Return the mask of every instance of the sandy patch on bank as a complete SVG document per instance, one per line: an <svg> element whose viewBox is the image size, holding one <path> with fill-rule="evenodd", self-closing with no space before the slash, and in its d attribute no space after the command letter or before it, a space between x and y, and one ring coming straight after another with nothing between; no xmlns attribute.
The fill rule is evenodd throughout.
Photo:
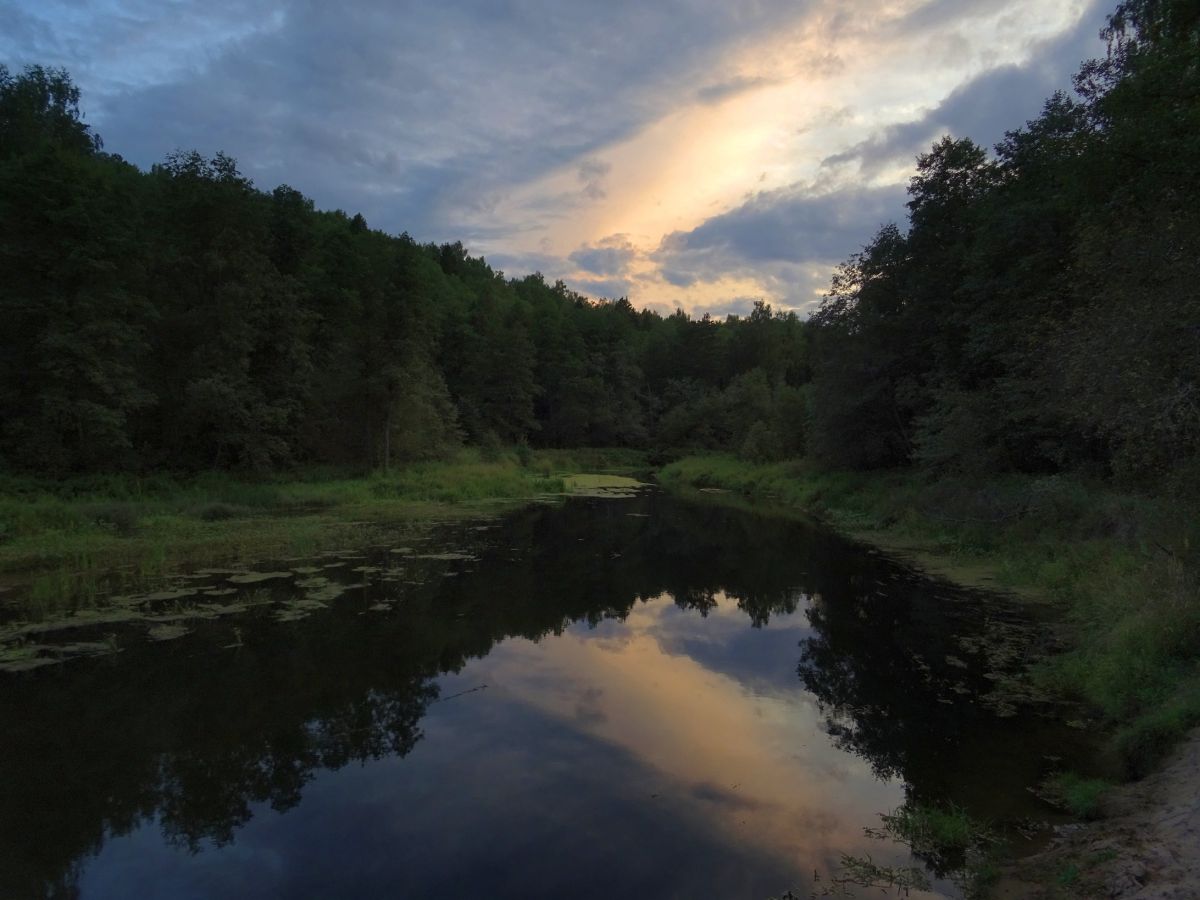
<svg viewBox="0 0 1200 900"><path fill-rule="evenodd" d="M1049 849L1015 863L992 896L1012 900L1020 898L1131 898L1142 900L1197 900L1200 896L1200 729L1196 729L1160 770L1141 781L1115 789L1105 803L1106 818L1093 824L1064 826Z"/></svg>

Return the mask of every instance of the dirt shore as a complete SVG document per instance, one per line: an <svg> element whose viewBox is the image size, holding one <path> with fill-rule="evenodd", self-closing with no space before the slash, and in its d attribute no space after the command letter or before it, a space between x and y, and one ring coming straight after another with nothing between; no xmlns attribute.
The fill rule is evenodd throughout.
<svg viewBox="0 0 1200 900"><path fill-rule="evenodd" d="M1200 729L1195 729L1159 771L1141 781L1115 789L1105 803L1106 818L1093 823L1060 827L1051 847L1013 865L994 893L995 898L1042 900L1073 898L1137 898L1141 900L1200 900Z"/></svg>

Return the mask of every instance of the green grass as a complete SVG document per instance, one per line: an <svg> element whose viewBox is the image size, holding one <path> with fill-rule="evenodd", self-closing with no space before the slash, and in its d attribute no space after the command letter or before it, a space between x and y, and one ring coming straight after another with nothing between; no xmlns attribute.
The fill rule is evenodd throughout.
<svg viewBox="0 0 1200 900"><path fill-rule="evenodd" d="M948 877L958 884L968 898L982 897L999 875L997 856L998 836L988 824L974 819L962 808L954 805L944 806L906 802L902 807L881 816L882 828L865 830L867 835L879 839L886 838L909 846L913 853L925 861L939 877Z"/></svg>
<svg viewBox="0 0 1200 900"><path fill-rule="evenodd" d="M299 554L361 535L363 529L384 523L453 515L458 507L520 500L565 490L564 479L522 466L515 451L486 460L476 451L465 451L451 461L410 465L384 473L350 475L327 471L298 473L267 479L240 478L229 473L204 473L194 476L91 476L56 481L0 476L0 578L30 583L30 597L41 606L63 596L78 596L93 572L127 567L142 575L158 574L188 562L288 553Z"/></svg>
<svg viewBox="0 0 1200 900"><path fill-rule="evenodd" d="M1082 871L1077 863L1067 863L1057 875L1056 882L1061 886L1066 887L1070 887L1078 882Z"/></svg>
<svg viewBox="0 0 1200 900"><path fill-rule="evenodd" d="M660 483L672 490L724 488L758 501L815 516L847 533L910 554L935 571L964 582L1011 589L1027 597L1048 599L1061 609L1071 649L1039 666L1035 674L1044 687L1081 699L1103 717L1112 731L1113 768L1129 778L1146 774L1200 719L1200 517L1185 496L1159 498L1115 491L1109 484L1062 477L1005 476L982 481L959 478L933 479L911 471L861 473L824 471L804 461L756 465L724 455L681 458L660 470Z"/></svg>
<svg viewBox="0 0 1200 900"><path fill-rule="evenodd" d="M962 808L954 806L945 807L914 805L907 805L889 814L881 816L885 829L890 835L920 851L963 852L976 843L981 829Z"/></svg>
<svg viewBox="0 0 1200 900"><path fill-rule="evenodd" d="M1087 778L1072 772L1067 772L1052 777L1042 786L1042 794L1063 807L1080 819L1095 819L1101 817L1103 796L1113 787L1112 782L1105 779Z"/></svg>

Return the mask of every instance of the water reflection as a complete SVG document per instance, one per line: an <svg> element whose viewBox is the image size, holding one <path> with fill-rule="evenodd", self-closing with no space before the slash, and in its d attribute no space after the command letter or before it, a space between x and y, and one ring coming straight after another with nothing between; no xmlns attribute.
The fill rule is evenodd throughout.
<svg viewBox="0 0 1200 900"><path fill-rule="evenodd" d="M265 606L230 621L209 621L170 645L129 642L119 655L4 678L0 690L0 896L125 896L136 883L140 896L764 896L805 885L810 872L864 846L861 829L905 797L952 798L985 814L1028 814L1025 786L1036 779L1042 750L1069 738L1020 707L989 708L994 634L1029 636L1012 616L996 633L971 599L913 577L884 560L805 526L649 495L630 501L587 501L530 509L483 530L445 528L398 562L388 548L366 548L367 565L327 569L357 586L308 618L282 623ZM901 848L870 846L877 861L905 861Z"/></svg>

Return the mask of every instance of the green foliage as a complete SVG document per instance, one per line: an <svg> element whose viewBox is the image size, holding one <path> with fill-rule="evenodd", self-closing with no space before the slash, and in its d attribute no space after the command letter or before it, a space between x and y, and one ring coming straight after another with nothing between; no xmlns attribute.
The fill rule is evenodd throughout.
<svg viewBox="0 0 1200 900"><path fill-rule="evenodd" d="M998 876L995 848L999 838L986 824L976 820L960 807L923 804L909 800L901 807L888 814L881 814L882 828L865 830L869 836L894 840L910 847L914 855L925 862L933 873L941 877L949 876L960 886L967 897L983 897L988 887Z"/></svg>
<svg viewBox="0 0 1200 900"><path fill-rule="evenodd" d="M1085 64L1076 83L1079 100L1059 92L1049 99L1040 117L1007 134L992 158L970 141L944 138L919 158L909 191L909 231L887 226L841 269L813 322L813 450L837 467L869 468L914 462L939 472L1045 472L1079 470L1112 473L1136 483L1155 483L1200 455L1200 344L1195 339L1197 261L1200 257L1200 138L1200 72L1195 65L1200 39L1194 2L1122 3L1109 20L1107 58Z"/></svg>
<svg viewBox="0 0 1200 900"><path fill-rule="evenodd" d="M1081 873L1079 866L1074 863L1067 863L1059 873L1056 879L1059 885L1066 887L1073 885L1079 880Z"/></svg>
<svg viewBox="0 0 1200 900"><path fill-rule="evenodd" d="M1114 739L1115 750L1125 775L1131 778L1139 778L1151 773L1175 746L1200 724L1200 675L1195 674L1194 665L1185 669L1189 674L1164 701L1141 711L1128 722L1119 728Z"/></svg>
<svg viewBox="0 0 1200 900"><path fill-rule="evenodd" d="M918 854L931 860L936 872L958 867L957 861L971 848L980 841L984 829L961 808L954 806L942 807L908 803L889 814L881 814L882 834L909 845Z"/></svg>
<svg viewBox="0 0 1200 900"><path fill-rule="evenodd" d="M125 564L149 574L164 571L186 560L216 560L253 550L264 555L316 547L322 535L338 535L376 520L402 521L415 515L448 514L447 505L522 499L565 491L563 476L549 476L549 464L520 467L512 453L489 463L478 452L464 451L450 461L424 462L359 477L325 470L262 479L211 471L187 477L112 475L45 480L23 477L0 478L0 571L40 570L35 595L44 606L57 596L81 596L95 572ZM592 452L597 459L632 461L627 453Z"/></svg>
<svg viewBox="0 0 1200 900"><path fill-rule="evenodd" d="M533 477L510 462L483 462L475 463L460 463L454 466L438 464L410 466L395 474L377 476L369 482L373 496L390 499L419 500L451 503L481 499L522 497L534 493L560 492L564 489L562 478Z"/></svg>
<svg viewBox="0 0 1200 900"><path fill-rule="evenodd" d="M755 430L745 452L770 459L802 451L805 418L796 392L808 377L806 326L795 316L759 303L749 317L719 321L636 311L627 300L597 303L536 275L509 281L458 243L435 247L371 230L361 216L322 212L289 185L260 192L228 156L175 151L147 174L99 151L99 140L81 120L78 91L65 72L34 67L16 76L0 70L0 308L6 325L0 344L0 460L23 470L46 473L226 469L268 474L298 463L390 468L394 464L448 458L466 443L489 447L497 460L511 445L633 447L670 443L739 450Z"/></svg>
<svg viewBox="0 0 1200 900"><path fill-rule="evenodd" d="M1112 783L1105 779L1087 778L1072 772L1068 772L1051 777L1042 787L1042 795L1066 808L1073 815L1082 819L1095 819L1101 816L1103 796L1112 788Z"/></svg>

